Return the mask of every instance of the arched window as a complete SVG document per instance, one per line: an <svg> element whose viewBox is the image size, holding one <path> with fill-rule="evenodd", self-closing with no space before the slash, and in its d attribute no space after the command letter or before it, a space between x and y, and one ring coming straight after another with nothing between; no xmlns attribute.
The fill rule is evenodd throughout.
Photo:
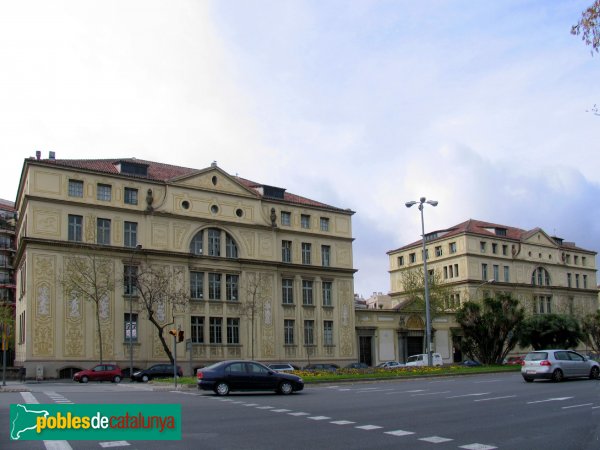
<svg viewBox="0 0 600 450"><path fill-rule="evenodd" d="M548 271L542 267L537 267L532 273L531 284L535 286L550 286L550 276Z"/></svg>
<svg viewBox="0 0 600 450"><path fill-rule="evenodd" d="M233 237L228 233L223 230L216 228L209 228L199 231L192 239L190 245L190 252L195 255L205 255L217 257L225 256L227 258L238 258L238 247Z"/></svg>

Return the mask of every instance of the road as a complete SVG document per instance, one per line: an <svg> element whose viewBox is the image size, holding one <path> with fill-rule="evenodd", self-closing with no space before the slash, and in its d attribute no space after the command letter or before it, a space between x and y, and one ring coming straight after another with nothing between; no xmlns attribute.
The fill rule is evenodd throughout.
<svg viewBox="0 0 600 450"><path fill-rule="evenodd" d="M43 383L29 386L31 393L0 393L0 448L76 450L111 448L153 450L198 448L203 449L433 449L562 449L600 449L600 381L578 380L555 383L543 381L525 384L518 373L505 373L456 377L309 386L303 392L286 397L269 393L235 393L225 398L194 390L169 390L153 391L150 385L123 383L90 383L86 385L71 383ZM63 443L29 441L25 442L9 441L9 403L27 403L31 399L40 403L175 403L182 405L182 441L158 442L139 441L125 442L71 441Z"/></svg>

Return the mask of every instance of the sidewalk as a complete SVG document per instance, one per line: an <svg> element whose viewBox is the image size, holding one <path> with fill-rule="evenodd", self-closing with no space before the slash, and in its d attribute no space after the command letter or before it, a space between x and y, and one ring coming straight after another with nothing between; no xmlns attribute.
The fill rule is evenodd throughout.
<svg viewBox="0 0 600 450"><path fill-rule="evenodd" d="M30 389L26 386L27 382L23 382L16 380L6 380L6 385L4 386L0 380L0 393L5 392L28 392Z"/></svg>

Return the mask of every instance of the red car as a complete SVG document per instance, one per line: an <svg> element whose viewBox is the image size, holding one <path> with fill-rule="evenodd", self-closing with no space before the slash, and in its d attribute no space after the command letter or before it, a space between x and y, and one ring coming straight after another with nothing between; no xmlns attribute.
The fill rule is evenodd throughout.
<svg viewBox="0 0 600 450"><path fill-rule="evenodd" d="M83 370L74 374L73 380L78 382L85 383L89 381L111 381L117 383L119 383L123 377L121 369L115 364L99 364L91 369Z"/></svg>
<svg viewBox="0 0 600 450"><path fill-rule="evenodd" d="M512 356L506 359L504 364L509 365L522 365L523 359L524 361L524 356Z"/></svg>

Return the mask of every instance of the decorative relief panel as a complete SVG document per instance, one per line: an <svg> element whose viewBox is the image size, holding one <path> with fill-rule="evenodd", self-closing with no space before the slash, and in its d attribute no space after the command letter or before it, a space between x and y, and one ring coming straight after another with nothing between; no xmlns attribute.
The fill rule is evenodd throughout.
<svg viewBox="0 0 600 450"><path fill-rule="evenodd" d="M211 346L210 349L210 358L217 358L221 359L224 358L224 352L223 347L217 346Z"/></svg>
<svg viewBox="0 0 600 450"><path fill-rule="evenodd" d="M291 359L296 357L297 351L296 347L292 347L286 346L285 349L285 353L286 359Z"/></svg>
<svg viewBox="0 0 600 450"><path fill-rule="evenodd" d="M240 304L238 303L227 303L226 306L226 314L229 315L240 315Z"/></svg>
<svg viewBox="0 0 600 450"><path fill-rule="evenodd" d="M244 247L245 253L249 257L255 257L255 232L248 232L242 231L240 233L241 243Z"/></svg>
<svg viewBox="0 0 600 450"><path fill-rule="evenodd" d="M184 225L173 225L173 246L175 250L188 250L188 244L185 239L191 226L187 225L183 226Z"/></svg>
<svg viewBox="0 0 600 450"><path fill-rule="evenodd" d="M152 223L151 228L151 240L152 244L156 247L163 248L167 247L168 243L168 224L164 223Z"/></svg>
<svg viewBox="0 0 600 450"><path fill-rule="evenodd" d="M194 345L193 348L193 358L196 359L202 359L206 357L206 349L204 346L198 345Z"/></svg>
<svg viewBox="0 0 600 450"><path fill-rule="evenodd" d="M63 330L64 348L64 356L71 357L84 357L84 332L83 334L85 316L81 313L84 306L82 297L73 291L66 299L64 310L64 326Z"/></svg>
<svg viewBox="0 0 600 450"><path fill-rule="evenodd" d="M304 307L303 310L303 316L308 319L313 319L315 316L315 308L313 307Z"/></svg>
<svg viewBox="0 0 600 450"><path fill-rule="evenodd" d="M215 302L211 302L209 305L209 313L212 315L222 315L223 313L223 304L221 303Z"/></svg>
<svg viewBox="0 0 600 450"><path fill-rule="evenodd" d="M33 304L33 310L34 322L32 327L33 341L33 345L32 352L33 356L54 356L54 323L55 287L54 285L56 277L55 270L55 261L54 257L42 255L34 255L33 262L34 295Z"/></svg>
<svg viewBox="0 0 600 450"><path fill-rule="evenodd" d="M273 242L273 238L272 234L263 234L261 233L259 237L259 257L267 259L274 259Z"/></svg>
<svg viewBox="0 0 600 450"><path fill-rule="evenodd" d="M34 220L34 234L36 234L58 238L60 237L60 217L58 211L45 209L39 209L35 208L33 216Z"/></svg>
<svg viewBox="0 0 600 450"><path fill-rule="evenodd" d="M206 303L199 301L189 301L190 309L191 314L200 314L205 312Z"/></svg>
<svg viewBox="0 0 600 450"><path fill-rule="evenodd" d="M333 308L323 308L323 318L328 319L333 319L334 314L333 313Z"/></svg>
<svg viewBox="0 0 600 450"><path fill-rule="evenodd" d="M295 307L293 306L284 306L283 309L285 318L294 318L296 315Z"/></svg>
<svg viewBox="0 0 600 450"><path fill-rule="evenodd" d="M46 193L51 194L60 195L61 191L61 179L60 175L53 173L43 171L39 171L35 173L34 182L34 190L38 193Z"/></svg>
<svg viewBox="0 0 600 450"><path fill-rule="evenodd" d="M227 358L230 359L241 359L241 347L227 347Z"/></svg>
<svg viewBox="0 0 600 450"><path fill-rule="evenodd" d="M96 238L96 227L97 217L91 214L86 217L84 221L85 231L85 242L95 242Z"/></svg>

